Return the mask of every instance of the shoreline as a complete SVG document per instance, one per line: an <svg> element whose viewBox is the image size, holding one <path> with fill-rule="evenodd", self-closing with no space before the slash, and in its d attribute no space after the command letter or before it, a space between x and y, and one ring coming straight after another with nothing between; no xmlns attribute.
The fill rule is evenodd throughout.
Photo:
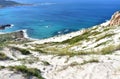
<svg viewBox="0 0 120 79"><path fill-rule="evenodd" d="M22 33L22 37L29 40L32 40L34 42L29 42L29 44L42 44L52 42L62 42L66 40L70 39L79 35L80 35L86 31L87 29L80 29L80 30L66 34L60 35L58 35L51 37L43 39L38 39L29 37L27 33L27 29L23 29L25 30L19 30L13 32L9 32L3 33L0 32L0 34L7 34L12 33L16 33L16 34L20 32L21 31ZM109 19L108 21L107 21L103 23L99 24L100 25L99 28L101 26L105 26L109 25L110 21ZM89 28L88 29L92 28L94 28L98 27L98 25L94 25L96 26L93 26ZM18 35L18 37L20 37L19 34Z"/></svg>
<svg viewBox="0 0 120 79"><path fill-rule="evenodd" d="M85 33L83 32L87 30L83 28L84 29L79 30L75 32L73 32L66 34L55 36L43 39L35 39L28 36L27 31L26 29L24 32L24 34L26 37L27 38L34 41L34 42L29 43L31 44L35 43L33 44L37 43L35 44L42 44L52 42L60 42L70 39L79 35L83 33ZM98 25L103 26L104 26L104 27L108 25L109 25L110 21L111 20L107 20L107 21L100 24ZM99 26L97 25L90 27L91 28L94 28ZM88 29L89 29L89 28L88 28Z"/></svg>

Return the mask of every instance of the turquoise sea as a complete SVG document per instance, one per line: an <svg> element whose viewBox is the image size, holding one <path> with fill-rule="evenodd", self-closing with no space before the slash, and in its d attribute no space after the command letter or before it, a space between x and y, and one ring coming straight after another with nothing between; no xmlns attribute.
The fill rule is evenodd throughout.
<svg viewBox="0 0 120 79"><path fill-rule="evenodd" d="M57 35L62 34L63 34L79 30L83 28L88 28L101 23L105 22L105 21L110 19L112 14L116 11L120 10L120 0L65 0L67 1L63 0L14 0L23 3L32 3L36 5L32 6L24 6L8 7L0 9L0 24L14 24L14 27L10 28L8 28L5 30L0 31L1 32L14 32L12 31L27 29L27 34L28 32L29 37L39 39L46 38Z"/></svg>

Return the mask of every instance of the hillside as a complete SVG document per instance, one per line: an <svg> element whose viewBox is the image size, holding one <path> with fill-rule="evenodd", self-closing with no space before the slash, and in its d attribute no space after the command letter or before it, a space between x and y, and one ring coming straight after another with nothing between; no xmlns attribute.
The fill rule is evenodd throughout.
<svg viewBox="0 0 120 79"><path fill-rule="evenodd" d="M118 11L112 16L111 20L105 23L98 25L91 27L93 28L84 29L80 31L60 36L50 38L41 40L23 40L27 38L21 37L17 37L15 32L11 34L13 35L9 37L7 33L7 36L6 34L2 35L2 39L3 37L5 42L1 42L0 51L0 74L0 79L51 79L120 79L120 25L119 27L120 21L120 12ZM4 38L6 38L6 37L10 39L10 40ZM11 40L13 39L17 41L15 41ZM18 38L20 38L20 42ZM16 35L16 38L12 38L15 37Z"/></svg>
<svg viewBox="0 0 120 79"><path fill-rule="evenodd" d="M11 0L0 0L0 7L7 7L14 6L23 5L25 5Z"/></svg>
<svg viewBox="0 0 120 79"><path fill-rule="evenodd" d="M116 19L113 17L120 17L119 12L116 12L113 16L109 22L104 23L100 25L97 25L91 28L80 30L82 31L75 32L76 36L71 36L75 33L72 34L72 33L65 36L64 35L59 37L55 37L51 38L49 43L48 39L47 38L46 43L44 39L44 41L42 45L41 43L41 39L40 41L36 41L31 43L27 43L28 49L30 49L36 51L42 51L44 53L50 54L67 55L79 55L96 54L108 54L113 52L114 51L119 49L120 43L120 29L119 25L120 21L118 21L118 19L120 20L120 18L116 18ZM67 39L63 39L66 37L68 37ZM111 26L110 24L113 23L112 25L114 26ZM118 22L117 24L115 23ZM29 48L30 47L32 48Z"/></svg>

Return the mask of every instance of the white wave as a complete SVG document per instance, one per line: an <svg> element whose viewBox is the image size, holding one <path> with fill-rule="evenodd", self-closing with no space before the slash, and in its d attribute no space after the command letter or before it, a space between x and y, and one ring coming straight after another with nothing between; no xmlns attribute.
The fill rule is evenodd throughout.
<svg viewBox="0 0 120 79"><path fill-rule="evenodd" d="M44 20L40 20L40 22L44 22Z"/></svg>
<svg viewBox="0 0 120 79"><path fill-rule="evenodd" d="M49 28L49 26L44 26L47 28Z"/></svg>
<svg viewBox="0 0 120 79"><path fill-rule="evenodd" d="M68 32L69 30L70 29L66 29L65 31L64 29L64 32Z"/></svg>
<svg viewBox="0 0 120 79"><path fill-rule="evenodd" d="M40 3L40 5L53 5L57 3L52 3L46 2L44 3Z"/></svg>
<svg viewBox="0 0 120 79"><path fill-rule="evenodd" d="M110 20L105 20L107 21L99 25L104 26L108 26L110 22Z"/></svg>

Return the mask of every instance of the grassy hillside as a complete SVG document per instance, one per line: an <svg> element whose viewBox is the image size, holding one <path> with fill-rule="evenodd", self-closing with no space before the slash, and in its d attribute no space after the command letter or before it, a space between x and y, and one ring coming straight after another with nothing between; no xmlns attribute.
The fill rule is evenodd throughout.
<svg viewBox="0 0 120 79"><path fill-rule="evenodd" d="M120 26L116 26L112 27L108 26L104 27L99 25L100 26L98 26L91 28L87 29L81 34L77 36L59 43L55 42L42 44L27 44L28 47L33 47L31 48L27 48L33 51L39 51L40 53L49 54L68 55L78 55L95 54L108 54L112 53L112 52L120 49L120 45L119 40L120 42L120 35L119 37L120 31L119 33L120 27Z"/></svg>

